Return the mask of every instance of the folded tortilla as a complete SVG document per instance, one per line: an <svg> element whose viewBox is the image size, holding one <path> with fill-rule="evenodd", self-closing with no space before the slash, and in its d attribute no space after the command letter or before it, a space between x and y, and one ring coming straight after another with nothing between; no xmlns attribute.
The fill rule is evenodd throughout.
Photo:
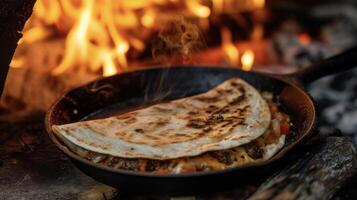
<svg viewBox="0 0 357 200"><path fill-rule="evenodd" d="M168 102L161 103L142 109L103 119L84 121L62 125L54 125L51 129L66 143L71 143L87 150L99 153L126 158L143 158L163 160L198 155L208 151L228 149L245 144L259 137L268 129L271 119L271 115L268 105L256 89L246 82L238 78L231 78L205 93Z"/></svg>

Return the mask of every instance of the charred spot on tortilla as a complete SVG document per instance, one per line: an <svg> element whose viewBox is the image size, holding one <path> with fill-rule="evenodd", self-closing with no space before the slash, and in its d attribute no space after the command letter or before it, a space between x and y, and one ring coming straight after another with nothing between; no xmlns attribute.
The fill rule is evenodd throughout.
<svg viewBox="0 0 357 200"><path fill-rule="evenodd" d="M230 93L234 92L233 91L232 89L226 89L225 92Z"/></svg>
<svg viewBox="0 0 357 200"><path fill-rule="evenodd" d="M200 97L202 96L196 97L196 101L197 100L207 103L213 103L218 101L219 100L219 96L217 95L211 97L210 96L206 97Z"/></svg>
<svg viewBox="0 0 357 200"><path fill-rule="evenodd" d="M162 106L154 106L152 107L160 112L168 112L171 110Z"/></svg>
<svg viewBox="0 0 357 200"><path fill-rule="evenodd" d="M170 120L161 120L157 122L155 126L156 127L160 127L165 125L170 122L168 121Z"/></svg>
<svg viewBox="0 0 357 200"><path fill-rule="evenodd" d="M200 114L196 111L192 111L192 110L187 113L190 115L195 115Z"/></svg>
<svg viewBox="0 0 357 200"><path fill-rule="evenodd" d="M212 127L205 127L203 130L203 132L207 133L208 132L212 131L213 130Z"/></svg>
<svg viewBox="0 0 357 200"><path fill-rule="evenodd" d="M188 122L186 126L192 128L197 129L201 129L205 127L206 127L206 122L201 119L197 118L199 119L193 119Z"/></svg>
<svg viewBox="0 0 357 200"><path fill-rule="evenodd" d="M209 114L214 112L218 109L220 108L214 105L209 105L206 109L205 113L206 112L208 114Z"/></svg>
<svg viewBox="0 0 357 200"><path fill-rule="evenodd" d="M123 115L115 116L115 118L123 120L125 119L129 119L133 117L134 113L134 112L130 115Z"/></svg>
<svg viewBox="0 0 357 200"><path fill-rule="evenodd" d="M140 128L138 128L134 130L136 131L134 132L143 133L144 133L144 130Z"/></svg>
<svg viewBox="0 0 357 200"><path fill-rule="evenodd" d="M239 103L243 101L245 98L245 97L246 96L242 95L237 97L228 103L231 105L234 105Z"/></svg>
<svg viewBox="0 0 357 200"><path fill-rule="evenodd" d="M127 124L132 124L136 122L138 120L134 117L130 117L128 118L123 122Z"/></svg>
<svg viewBox="0 0 357 200"><path fill-rule="evenodd" d="M214 115L210 115L207 120L206 123L206 124L210 124L213 125L218 123L224 121L224 117L220 114L212 114Z"/></svg>
<svg viewBox="0 0 357 200"><path fill-rule="evenodd" d="M53 126L54 133L74 152L89 152L86 158L100 164L104 163L108 166L121 169L159 173L184 173L188 171L207 171L239 166L244 164L268 159L284 145L286 135L274 132L271 126L271 118L281 120L285 127L290 123L288 115L278 110L270 110L271 107L276 105L272 98L265 98L251 85L239 78L232 78L220 84L207 92L193 96L154 105L142 109L103 119L84 121L63 125Z"/></svg>

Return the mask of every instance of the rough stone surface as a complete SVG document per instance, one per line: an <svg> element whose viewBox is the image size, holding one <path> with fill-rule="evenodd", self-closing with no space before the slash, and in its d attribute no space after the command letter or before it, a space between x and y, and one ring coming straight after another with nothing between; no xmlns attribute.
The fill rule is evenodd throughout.
<svg viewBox="0 0 357 200"><path fill-rule="evenodd" d="M45 114L36 112L29 115L20 113L16 114L0 116L0 200L6 200L33 199L49 200L56 199L76 199L80 193L102 185L77 170L64 155L60 153L50 141L44 131L43 118Z"/></svg>

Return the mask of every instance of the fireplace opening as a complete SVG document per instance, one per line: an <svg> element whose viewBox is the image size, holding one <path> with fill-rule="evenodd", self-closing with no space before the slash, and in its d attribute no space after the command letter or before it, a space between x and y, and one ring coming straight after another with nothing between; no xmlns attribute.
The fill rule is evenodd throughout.
<svg viewBox="0 0 357 200"><path fill-rule="evenodd" d="M37 0L34 10L23 31L23 37L19 43L11 63L3 100L10 99L17 100L37 109L47 109L57 97L66 90L103 76L108 76L147 66L180 64L213 65L229 66L245 70L264 71L278 73L288 73L335 54L356 44L354 35L356 26L352 12L355 8L347 6L339 6L334 13L328 12L333 3L317 3L312 7L306 2L287 2L275 0L199 1L168 1L154 0L142 2L136 1L97 1L63 0L55 1ZM157 38L162 28L179 17L186 23L186 30L175 30L177 44L173 43L171 49L165 49ZM182 53L186 48L185 58L177 58L172 54ZM154 59L157 52L161 53L166 59ZM199 36L200 48L194 47L198 41L192 41Z"/></svg>

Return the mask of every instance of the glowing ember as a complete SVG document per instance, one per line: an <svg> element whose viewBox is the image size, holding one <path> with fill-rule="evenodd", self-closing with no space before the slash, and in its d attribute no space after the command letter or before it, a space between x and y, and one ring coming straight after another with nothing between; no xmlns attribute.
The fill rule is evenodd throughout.
<svg viewBox="0 0 357 200"><path fill-rule="evenodd" d="M241 58L242 68L242 70L246 71L250 71L251 70L254 63L254 55L253 51L249 50L248 50L244 52Z"/></svg>
<svg viewBox="0 0 357 200"><path fill-rule="evenodd" d="M253 0L254 5L259 8L264 8L265 4L265 0Z"/></svg>
<svg viewBox="0 0 357 200"><path fill-rule="evenodd" d="M103 64L104 62L103 69L103 76L109 76L114 75L118 72L114 63L111 55L110 52L106 52L108 53L103 53Z"/></svg>
<svg viewBox="0 0 357 200"><path fill-rule="evenodd" d="M305 33L301 33L300 35L299 33L298 39L299 37L299 41L303 44L306 45L310 44L311 40L310 36L308 35L310 34Z"/></svg>
<svg viewBox="0 0 357 200"><path fill-rule="evenodd" d="M152 9L148 9L142 17L141 20L141 24L146 27L149 28L153 26L155 21L155 13Z"/></svg>
<svg viewBox="0 0 357 200"><path fill-rule="evenodd" d="M203 18L207 18L210 14L211 12L209 8L201 4L200 4L198 0L189 0L187 1L186 2L187 8L193 13L199 17Z"/></svg>

